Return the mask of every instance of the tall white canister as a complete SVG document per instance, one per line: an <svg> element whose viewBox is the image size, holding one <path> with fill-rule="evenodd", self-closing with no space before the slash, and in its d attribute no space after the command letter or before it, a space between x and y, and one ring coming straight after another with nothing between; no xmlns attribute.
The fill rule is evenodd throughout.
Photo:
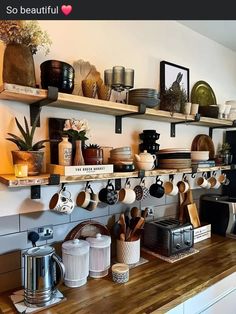
<svg viewBox="0 0 236 314"><path fill-rule="evenodd" d="M105 276L109 273L108 272L110 266L111 254L110 248L111 244L111 237L106 235L102 235L99 233L94 237L90 237L86 238L86 241L88 241L90 245L89 270L89 276L95 278L100 278Z"/></svg>
<svg viewBox="0 0 236 314"><path fill-rule="evenodd" d="M66 286L71 287L79 287L83 285L87 282L87 278L89 274L89 246L90 246L88 242L84 240L75 239L67 241L62 244L62 257L63 263L65 267L65 275L64 282Z"/></svg>

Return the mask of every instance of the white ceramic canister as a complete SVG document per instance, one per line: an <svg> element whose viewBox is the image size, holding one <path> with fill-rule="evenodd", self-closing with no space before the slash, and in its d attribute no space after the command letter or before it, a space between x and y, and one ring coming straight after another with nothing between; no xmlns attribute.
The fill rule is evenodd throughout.
<svg viewBox="0 0 236 314"><path fill-rule="evenodd" d="M66 286L71 287L79 287L86 284L89 273L89 243L84 240L75 239L67 241L62 244L62 257L63 263L65 267L65 275L64 282Z"/></svg>
<svg viewBox="0 0 236 314"><path fill-rule="evenodd" d="M58 157L59 165L67 166L71 166L72 164L72 145L68 140L68 136L64 136L63 135L62 140L58 145Z"/></svg>
<svg viewBox="0 0 236 314"><path fill-rule="evenodd" d="M89 266L89 276L95 278L100 278L105 276L108 274L108 270L110 266L111 254L110 248L111 244L111 237L106 235L102 235L99 233L94 237L90 237L86 238L86 241L88 241L90 245Z"/></svg>

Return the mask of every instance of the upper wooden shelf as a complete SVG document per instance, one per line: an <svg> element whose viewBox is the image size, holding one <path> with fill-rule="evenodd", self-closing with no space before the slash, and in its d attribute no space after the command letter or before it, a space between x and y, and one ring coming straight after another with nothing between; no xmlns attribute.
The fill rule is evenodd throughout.
<svg viewBox="0 0 236 314"><path fill-rule="evenodd" d="M71 183L88 181L109 180L129 178L138 178L140 175L139 171L132 172L117 172L110 174L83 175L79 176L60 176L60 183ZM17 178L12 174L0 174L0 182L10 187L24 187L38 185L48 185L50 180L50 174L42 174L38 176L34 176L23 178ZM187 174L191 174L193 172L192 168L186 168L182 169L157 169L149 171L146 171L142 174L146 177L152 177L164 175L179 174L183 173ZM205 172L221 170L230 170L235 168L234 165L230 165L226 166L219 166L207 168L199 168L195 171L199 173L201 172Z"/></svg>
<svg viewBox="0 0 236 314"><path fill-rule="evenodd" d="M158 110L151 108L147 108L145 114L138 115L139 111L139 106L124 104L79 96L63 93L59 93L56 101L49 104L47 106L69 109L98 113L116 116L120 116L128 114L137 114L136 118L137 118L169 122L194 121L194 126L198 125L210 127L230 127L233 125L233 121L216 119L205 117L201 117L197 123L193 115L186 116L180 113L174 113L172 116L169 111ZM0 88L0 99L22 102L28 104L33 104L33 103L47 98L47 90L40 89L5 83Z"/></svg>

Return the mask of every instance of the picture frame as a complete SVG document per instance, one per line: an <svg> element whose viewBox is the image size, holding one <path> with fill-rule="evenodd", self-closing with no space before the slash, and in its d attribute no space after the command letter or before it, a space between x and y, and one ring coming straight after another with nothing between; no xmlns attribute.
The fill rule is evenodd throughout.
<svg viewBox="0 0 236 314"><path fill-rule="evenodd" d="M187 99L189 102L189 69L180 65L165 61L161 61L160 64L160 94L164 93L165 90L170 88L171 86L176 87L179 83L179 87L185 90L187 95Z"/></svg>

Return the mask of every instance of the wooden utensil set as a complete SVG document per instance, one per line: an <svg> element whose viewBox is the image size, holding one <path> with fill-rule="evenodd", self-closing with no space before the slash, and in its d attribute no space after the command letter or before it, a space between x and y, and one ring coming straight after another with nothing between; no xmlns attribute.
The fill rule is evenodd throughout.
<svg viewBox="0 0 236 314"><path fill-rule="evenodd" d="M143 231L143 227L145 222L145 218L146 218L148 214L148 210L147 208L141 212L139 208L135 207L131 208L131 218L123 213L121 213L118 222L115 223L113 230L114 234L115 234L116 238L122 241L135 241L139 239Z"/></svg>

